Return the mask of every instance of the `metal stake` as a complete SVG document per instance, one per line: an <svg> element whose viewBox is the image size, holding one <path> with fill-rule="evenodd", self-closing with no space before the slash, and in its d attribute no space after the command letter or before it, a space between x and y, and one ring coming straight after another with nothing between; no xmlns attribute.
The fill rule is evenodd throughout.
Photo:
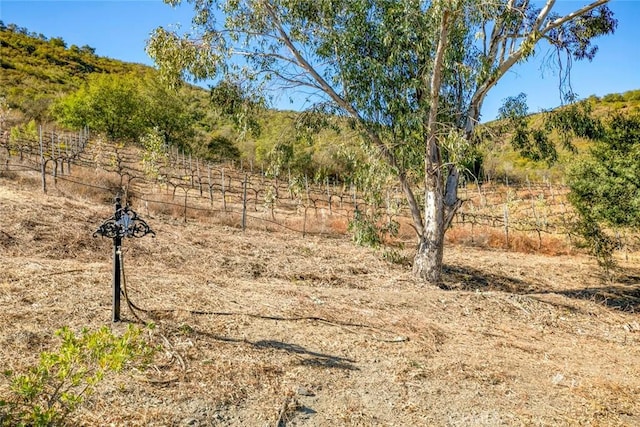
<svg viewBox="0 0 640 427"><path fill-rule="evenodd" d="M112 317L112 321L116 322L120 321L120 304L121 282L121 268L120 261L122 238L118 233L113 239L113 294ZM122 207L120 203L120 198L116 196L115 203L115 210L114 217L117 223L121 220L121 211Z"/></svg>

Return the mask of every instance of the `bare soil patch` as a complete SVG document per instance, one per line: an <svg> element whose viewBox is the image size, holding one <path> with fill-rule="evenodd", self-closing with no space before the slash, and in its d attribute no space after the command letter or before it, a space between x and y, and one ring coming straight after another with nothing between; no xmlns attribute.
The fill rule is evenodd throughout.
<svg viewBox="0 0 640 427"><path fill-rule="evenodd" d="M632 253L615 280L604 283L594 261L581 255L545 256L454 246L445 248L445 284L439 288L417 283L406 266L384 262L380 252L355 246L346 239L247 230L201 221L180 222L153 213L145 217L158 237L124 241L124 263L128 293L137 306L148 310L137 315L157 325L148 338L161 348L153 364L145 371L130 370L107 378L83 407L69 419L69 425L194 426L225 425L271 426L522 425L640 425L640 406L635 398L640 391L640 320L636 313L640 299L640 260ZM20 371L36 361L39 353L58 345L53 332L63 326L95 329L111 322L111 240L90 237L102 220L110 216L112 207L69 195L44 194L27 183L0 177L0 356L4 369ZM110 325L116 333L137 320L123 303L123 322ZM6 392L7 384L1 379L0 394ZM402 253L410 259L411 248Z"/></svg>

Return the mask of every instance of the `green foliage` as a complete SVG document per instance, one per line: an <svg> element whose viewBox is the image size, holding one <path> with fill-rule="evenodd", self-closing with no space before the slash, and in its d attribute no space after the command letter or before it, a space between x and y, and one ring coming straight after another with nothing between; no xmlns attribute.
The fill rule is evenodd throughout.
<svg viewBox="0 0 640 427"><path fill-rule="evenodd" d="M536 161L545 161L549 166L555 163L559 157L559 153L556 141L566 150L572 153L577 152L573 141L577 138L595 140L601 137L603 131L600 121L592 115L592 105L589 101L576 102L554 110L545 112L541 115L542 125L538 119L536 125L532 124L533 120L529 115L526 103L526 95L522 93L515 97L508 97L500 109L498 117L501 121L499 128L501 133L508 133L510 137L510 143L524 158ZM551 138L551 134L555 134L556 138Z"/></svg>
<svg viewBox="0 0 640 427"><path fill-rule="evenodd" d="M184 99L184 94L164 87L153 73L147 73L141 76L137 74L97 74L89 76L86 84L76 91L59 99L54 105L53 110L55 116L62 125L75 129L87 126L94 131L104 133L111 141L136 142L145 134L155 132L160 135L165 145L176 145L186 148L194 137L195 116L189 109Z"/></svg>
<svg viewBox="0 0 640 427"><path fill-rule="evenodd" d="M10 107L23 113L28 120L33 119L39 121L47 118L48 108L52 101L62 94L68 93L81 87L87 75L91 73L125 73L149 68L139 64L131 64L95 55L95 49L89 46L67 48L63 39L54 37L50 40L40 34L29 33L27 29L9 24L0 28L0 44L2 52L0 58L0 96L5 96Z"/></svg>
<svg viewBox="0 0 640 427"><path fill-rule="evenodd" d="M227 129L225 136L236 146L242 159L259 167L272 176L288 177L304 179L305 176L315 182L324 182L328 178L333 181L344 182L351 180L352 168L342 154L348 149L360 153L359 158L364 164L362 152L359 146L361 139L357 133L348 127L347 120L327 115L323 120L332 124L319 126L312 130L313 124L308 121L308 112L302 113L268 110L259 115L260 135L255 137L247 133L243 139L237 134Z"/></svg>
<svg viewBox="0 0 640 427"><path fill-rule="evenodd" d="M78 336L66 326L55 333L63 341L57 351L41 353L39 363L23 374L5 373L11 384L11 394L0 401L0 425L43 426L58 425L90 395L97 383L101 381L108 371L120 372L127 364L147 358L152 354L152 350L143 340L140 329L130 325L121 337L115 336L106 326L94 332L83 329Z"/></svg>
<svg viewBox="0 0 640 427"><path fill-rule="evenodd" d="M640 90L631 90L633 91L628 91L623 94L625 100L628 101L640 101Z"/></svg>
<svg viewBox="0 0 640 427"><path fill-rule="evenodd" d="M529 113L528 110L528 106L526 101L527 95L521 92L517 96L507 97L498 111L498 119L504 121L508 124L526 117Z"/></svg>
<svg viewBox="0 0 640 427"><path fill-rule="evenodd" d="M607 229L622 227L640 228L640 144L640 115L629 115L615 114L605 122L601 139L594 144L587 158L575 163L569 172L570 201L580 216L582 225L580 227L581 233L590 245L593 253L607 263L613 248L612 239L605 234Z"/></svg>
<svg viewBox="0 0 640 427"><path fill-rule="evenodd" d="M139 99L137 115L141 116L141 125L148 132L155 128L162 136L163 141L166 146L178 146L185 150L194 150L195 146L204 143L204 138L198 136L198 131L201 125L198 121L200 113L196 110L203 108L194 92L199 93L204 99L204 91L200 91L191 87L185 86L172 90L162 83L157 73L149 71L141 77L134 77L137 87L137 95Z"/></svg>
<svg viewBox="0 0 640 427"><path fill-rule="evenodd" d="M442 138L443 159L445 163L454 165L465 177L471 181L478 179L482 169L483 161L483 155L476 144L466 138L460 130L454 129L450 129L446 137Z"/></svg>
<svg viewBox="0 0 640 427"><path fill-rule="evenodd" d="M227 160L237 160L240 158L241 154L239 150L233 142L228 138L222 135L216 135L211 137L206 147L206 152L202 154L204 159L220 162Z"/></svg>
<svg viewBox="0 0 640 427"><path fill-rule="evenodd" d="M603 131L601 122L592 115L593 110L592 103L585 101L581 102L575 102L567 106L548 112L544 115L545 123L544 122L545 130L549 132L556 131L561 143L565 149L575 152L575 147L572 142L576 138L582 138L592 140L596 140L602 136Z"/></svg>
<svg viewBox="0 0 640 427"><path fill-rule="evenodd" d="M77 91L61 99L54 109L58 121L65 126L77 129L86 126L95 131L103 133L111 140L136 141L143 133L142 100L138 88L138 76L129 74L124 76L105 74L90 75L86 84Z"/></svg>
<svg viewBox="0 0 640 427"><path fill-rule="evenodd" d="M11 112L11 108L9 106L5 97L1 96L0 97L0 129L4 129L6 125L9 114Z"/></svg>
<svg viewBox="0 0 640 427"><path fill-rule="evenodd" d="M211 104L219 113L223 117L231 120L236 128L240 133L241 138L248 134L254 137L260 136L261 128L258 120L265 107L265 102L263 98L259 96L259 92L245 85L225 79L215 86L210 89L210 98Z"/></svg>
<svg viewBox="0 0 640 427"><path fill-rule="evenodd" d="M498 119L502 121L502 132L506 131L511 133L510 142L515 149L524 157L536 161L546 161L548 165L554 163L558 158L558 153L555 146L548 138L548 132L530 127L528 108L526 102L526 96L523 92L517 96L507 98L499 111Z"/></svg>
<svg viewBox="0 0 640 427"><path fill-rule="evenodd" d="M15 155L17 151L21 153L26 149L30 148L34 141L38 141L38 129L34 120L32 120L27 123L15 126L11 128L9 136L9 143L7 147L10 153Z"/></svg>
<svg viewBox="0 0 640 427"><path fill-rule="evenodd" d="M608 274L616 264L613 256L617 245L615 241L612 237L602 226L597 218L593 216L587 211L581 211L579 220L575 225L573 231L584 240L584 244L588 249L590 254L594 256L600 267Z"/></svg>
<svg viewBox="0 0 640 427"><path fill-rule="evenodd" d="M291 164L294 157L294 146L290 143L282 142L280 143L276 143L274 147L270 151L267 156L269 162L269 166L266 172L268 176L279 178L284 170Z"/></svg>
<svg viewBox="0 0 640 427"><path fill-rule="evenodd" d="M376 218L367 215L356 209L353 219L348 223L348 231L352 233L352 239L357 245L376 247L380 246L383 240L382 235L377 225Z"/></svg>
<svg viewBox="0 0 640 427"><path fill-rule="evenodd" d="M383 244L385 235L396 236L399 230L399 224L395 221L390 221L383 225L380 224L381 215L378 212L366 213L359 210L355 210L353 219L348 223L348 231L352 233L352 240L357 244L361 246L367 246L376 248Z"/></svg>
<svg viewBox="0 0 640 427"><path fill-rule="evenodd" d="M589 216L612 227L640 227L640 162L640 115L628 116L617 114L607 122L604 137L593 146L589 157L575 165L570 172L570 200L581 214L589 212Z"/></svg>
<svg viewBox="0 0 640 427"><path fill-rule="evenodd" d="M602 101L607 103L618 102L624 101L624 98L622 94L606 94L602 99Z"/></svg>
<svg viewBox="0 0 640 427"><path fill-rule="evenodd" d="M221 55L214 50L213 45L217 40L216 34L212 33L206 34L196 42L190 39L190 35L179 36L159 26L152 34L146 49L147 53L158 63L162 77L172 87L180 86L183 80L193 77L197 82L215 74L219 70L218 63Z"/></svg>
<svg viewBox="0 0 640 427"><path fill-rule="evenodd" d="M620 93L608 94L602 97L601 102L608 104L612 104L615 106L630 105L634 105L637 107L640 103L640 90L632 90L619 94Z"/></svg>
<svg viewBox="0 0 640 427"><path fill-rule="evenodd" d="M24 139L33 140L38 140L38 131L37 126L34 120L28 121L28 123L12 127L10 133L10 140L12 143L16 143L20 140Z"/></svg>
<svg viewBox="0 0 640 427"><path fill-rule="evenodd" d="M155 179L160 178L163 167L168 166L168 155L163 137L161 133L157 128L154 128L140 138L140 143L144 149L142 159L143 169L147 175Z"/></svg>
<svg viewBox="0 0 640 427"><path fill-rule="evenodd" d="M549 41L556 47L567 51L577 60L587 59L592 61L599 47L592 45L592 40L599 36L613 33L617 25L617 20L614 19L612 11L604 5L591 10L576 19L570 20L567 25L556 28L550 32ZM555 14L552 14L551 19L556 18Z"/></svg>

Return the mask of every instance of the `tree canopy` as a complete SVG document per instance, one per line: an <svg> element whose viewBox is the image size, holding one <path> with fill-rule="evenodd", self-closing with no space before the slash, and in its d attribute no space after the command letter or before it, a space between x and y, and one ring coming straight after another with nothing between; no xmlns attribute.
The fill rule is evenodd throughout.
<svg viewBox="0 0 640 427"><path fill-rule="evenodd" d="M590 149L590 155L574 165L569 175L570 200L579 213L585 218L610 228L629 227L640 229L640 160L640 115L624 115L618 112L605 121L601 138Z"/></svg>
<svg viewBox="0 0 640 427"><path fill-rule="evenodd" d="M103 133L112 140L137 142L144 135L152 130L160 134L166 145L188 146L194 133L193 128L195 120L182 96L177 91L169 90L157 80L152 73L143 74L131 73L126 75L110 74L95 74L88 77L87 83L74 92L59 99L53 107L54 114L62 125L72 128L81 128L86 126L95 131Z"/></svg>
<svg viewBox="0 0 640 427"><path fill-rule="evenodd" d="M111 140L123 140L136 141L143 133L143 117L141 113L141 102L136 81L133 76L123 76L105 74L91 75L87 83L78 90L60 100L55 109L58 120L62 125L77 129L87 126L97 132L103 133Z"/></svg>

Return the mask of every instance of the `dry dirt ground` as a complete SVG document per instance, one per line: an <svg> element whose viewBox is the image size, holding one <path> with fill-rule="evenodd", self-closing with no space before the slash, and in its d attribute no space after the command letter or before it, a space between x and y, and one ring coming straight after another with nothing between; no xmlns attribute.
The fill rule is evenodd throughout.
<svg viewBox="0 0 640 427"><path fill-rule="evenodd" d="M640 346L640 266L637 254L631 254L615 280L603 283L595 262L584 256L541 256L450 246L445 249L445 282L442 287L426 286L414 280L407 266L383 261L380 251L357 247L347 240L239 229L211 222L182 222L150 213L146 218L158 237L124 241L125 276L129 295L136 305L149 311L137 315L157 325L147 338L161 348L149 368L108 375L82 407L68 418L69 425L162 426L356 426L640 425ZM111 240L91 237L102 220L110 216L112 207L53 190L46 196L34 184L0 176L0 361L3 369L19 371L36 362L39 353L60 344L53 332L66 324L76 331L108 325L119 335L129 323L140 323L122 303L123 322L111 324ZM5 378L0 379L0 394L8 390ZM409 247L401 253L410 259Z"/></svg>

